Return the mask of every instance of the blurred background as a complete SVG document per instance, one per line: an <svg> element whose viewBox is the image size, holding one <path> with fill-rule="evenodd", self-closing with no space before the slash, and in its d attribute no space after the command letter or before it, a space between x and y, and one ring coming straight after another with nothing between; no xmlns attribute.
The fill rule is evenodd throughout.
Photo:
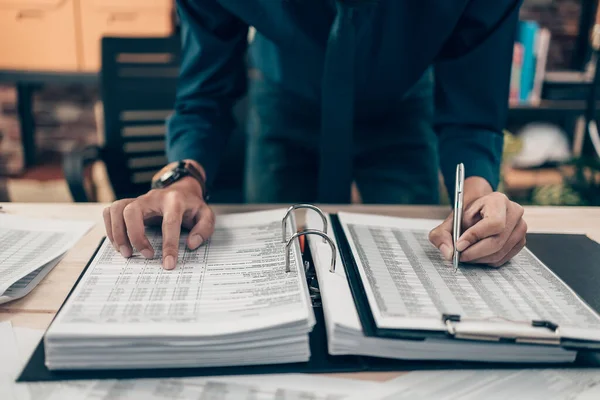
<svg viewBox="0 0 600 400"><path fill-rule="evenodd" d="M151 175L164 164L164 118L169 114L175 91L178 62L178 28L172 0L0 0L0 201L37 202L106 201L140 194L147 190ZM594 28L598 7L598 0L524 0L514 51L504 162L501 189L523 204L556 205L600 205L600 143L594 123L599 95L594 92L597 60L594 50ZM241 101L235 112L240 126L231 141L216 184L214 202L244 203L243 192L245 101Z"/></svg>

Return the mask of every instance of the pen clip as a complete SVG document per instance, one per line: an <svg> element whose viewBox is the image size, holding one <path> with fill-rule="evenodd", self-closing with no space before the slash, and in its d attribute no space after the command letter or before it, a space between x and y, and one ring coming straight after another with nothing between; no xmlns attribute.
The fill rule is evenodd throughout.
<svg viewBox="0 0 600 400"><path fill-rule="evenodd" d="M453 258L452 260L454 268L454 272L456 272L458 268L459 260L460 255L456 248L457 242L461 234L460 230L462 221L464 181L464 164L462 163L457 165L455 181L454 211L453 222L453 230L452 234L453 238Z"/></svg>
<svg viewBox="0 0 600 400"><path fill-rule="evenodd" d="M461 163L457 165L456 173L455 188L455 190L456 194L463 193L464 189L464 165L465 164ZM455 202L459 199L455 198Z"/></svg>

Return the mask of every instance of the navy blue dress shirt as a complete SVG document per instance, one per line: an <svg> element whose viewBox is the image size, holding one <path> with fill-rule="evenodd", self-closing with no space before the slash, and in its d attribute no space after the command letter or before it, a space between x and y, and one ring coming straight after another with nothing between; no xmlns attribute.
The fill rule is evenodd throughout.
<svg viewBox="0 0 600 400"><path fill-rule="evenodd" d="M439 139L440 165L448 188L452 194L456 164L465 163L466 175L484 177L495 190L498 184L503 145L503 130L507 112L511 64L520 0L364 0L354 13L357 26L355 56L354 120L369 120L385 114L431 65L435 70L435 129ZM247 86L246 56L248 48L247 31L251 25L257 32L250 48L253 66L259 69L263 76L294 94L318 103L321 95L321 81L328 38L335 11L333 0L177 0L177 10L181 25L182 57L175 112L168 121L167 140L167 155L170 161L187 158L196 160L205 168L209 182L213 179L228 138L234 127L232 108L235 101L245 94ZM343 0L358 3L362 0Z"/></svg>

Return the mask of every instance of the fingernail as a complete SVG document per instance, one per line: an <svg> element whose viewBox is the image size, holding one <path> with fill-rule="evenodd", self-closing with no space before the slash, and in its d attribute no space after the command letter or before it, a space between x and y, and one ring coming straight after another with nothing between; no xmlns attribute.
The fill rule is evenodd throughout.
<svg viewBox="0 0 600 400"><path fill-rule="evenodd" d="M194 249L200 246L204 241L203 237L202 236L198 234L195 234L190 237L189 242L191 248Z"/></svg>
<svg viewBox="0 0 600 400"><path fill-rule="evenodd" d="M154 253L152 250L148 249L144 249L139 252L147 259L151 259L154 257Z"/></svg>
<svg viewBox="0 0 600 400"><path fill-rule="evenodd" d="M460 240L457 244L457 250L460 252L464 251L469 245L469 244L470 243L465 240Z"/></svg>
<svg viewBox="0 0 600 400"><path fill-rule="evenodd" d="M165 257L164 262L164 268L168 270L173 270L175 267L175 260L173 256L169 255Z"/></svg>
<svg viewBox="0 0 600 400"><path fill-rule="evenodd" d="M448 245L444 244L442 244L439 249L445 259L449 261L450 260L452 260L453 255L453 251Z"/></svg>
<svg viewBox="0 0 600 400"><path fill-rule="evenodd" d="M120 248L120 253L123 255L121 256L128 258L132 256L131 251L127 246L123 245Z"/></svg>

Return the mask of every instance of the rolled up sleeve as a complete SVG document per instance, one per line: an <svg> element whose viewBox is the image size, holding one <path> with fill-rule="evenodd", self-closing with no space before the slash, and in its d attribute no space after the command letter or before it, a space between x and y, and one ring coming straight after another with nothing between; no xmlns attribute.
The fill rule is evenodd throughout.
<svg viewBox="0 0 600 400"><path fill-rule="evenodd" d="M440 165L446 186L451 196L454 192L456 164L465 163L465 177L478 176L487 180L495 191L498 187L503 148L503 130L505 125L508 107L509 87L513 49L521 0L508 0L491 2L487 0L472 0L468 5L455 31L445 45L435 65L436 86L435 97L436 109L435 128L439 141Z"/></svg>
<svg viewBox="0 0 600 400"><path fill-rule="evenodd" d="M192 159L204 166L209 184L214 178L224 149L236 123L232 112L234 103L246 92L247 76L245 60L248 26L223 8L214 0L195 1L191 0L177 0L177 11L181 28L181 57L179 77L174 113L167 122L167 157L170 162L185 159Z"/></svg>

